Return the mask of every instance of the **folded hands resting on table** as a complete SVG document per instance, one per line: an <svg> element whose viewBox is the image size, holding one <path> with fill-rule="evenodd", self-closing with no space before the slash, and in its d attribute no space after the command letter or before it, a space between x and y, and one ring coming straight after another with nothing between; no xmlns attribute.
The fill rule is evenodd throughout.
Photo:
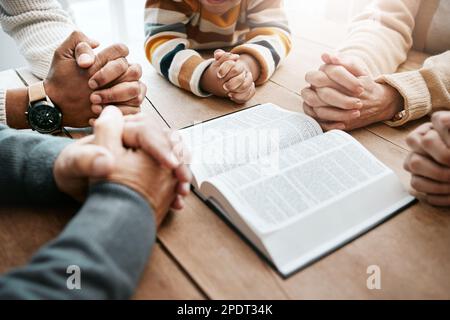
<svg viewBox="0 0 450 320"><path fill-rule="evenodd" d="M183 196L189 193L190 172L172 150L174 145L181 145L175 135L166 129L152 130L145 115L129 116L123 119L113 114L120 109L126 116L137 113L146 93L146 86L139 81L143 71L139 65L129 64L127 60L128 48L123 45L114 45L95 54L93 50L100 45L79 32L74 32L55 52L49 75L44 81L45 90L49 97L63 112L65 126L82 127L90 124L95 126L96 136L87 137L73 144L62 153L55 169L56 180L63 191L80 200L84 197L89 180L81 179L79 175L92 179L105 178L126 184L143 194L157 211L166 211L162 202L167 203L167 197L156 194L152 183L139 183L126 177L139 176L139 171L148 170L156 179L160 176L149 161L156 161L166 167L178 181L175 196L170 201L173 208L182 208ZM352 130L378 122L391 120L401 110L404 103L403 98L396 89L372 78L364 63L354 56L323 54L322 59L324 63L319 70L308 72L305 77L310 86L302 90L304 112L316 119L325 130L339 129ZM405 167L412 175L412 186L422 198L434 205L450 205L450 112L440 112L433 115L433 122L422 126L411 134L407 141L413 151L406 160ZM215 60L202 76L203 89L215 95L229 98L236 103L245 103L255 95L255 82L260 72L258 64L252 56L229 53L218 49L213 56ZM8 124L12 127L27 128L23 109L17 107L22 102L27 107L27 91L17 89L7 91L7 110ZM103 131L122 138L122 142L106 147L110 140L101 141ZM94 119L101 115L104 106L115 103L118 109L112 109L94 125ZM132 162L144 165L140 168L125 165ZM69 167L74 164L79 172L74 174ZM116 129L104 123L108 121L115 123ZM16 106L8 109L8 104ZM117 147L123 142L122 148Z"/></svg>
<svg viewBox="0 0 450 320"><path fill-rule="evenodd" d="M216 50L214 54L214 61L204 73L201 79L201 86L203 90L219 97L227 97L231 100L239 104L247 103L256 93L255 86L255 80L259 78L260 68L257 61L249 55L244 54L240 55L227 52L220 50Z"/></svg>
<svg viewBox="0 0 450 320"><path fill-rule="evenodd" d="M387 84L377 82L371 76L364 63L359 58L346 55L335 55L325 54L321 57L324 63L319 70L308 72L305 77L310 86L302 90L301 94L304 101L303 106L305 113L316 119L325 130L337 129L342 130L351 130L363 127L378 122L392 120L403 107L403 98L396 89Z"/></svg>
<svg viewBox="0 0 450 320"><path fill-rule="evenodd" d="M60 47L56 50L48 76L44 81L45 90L52 102L60 108L63 115L63 125L71 127L86 127L93 124L94 119L98 117L104 107L110 104L116 104L124 114L134 114L139 112L146 93L146 87L140 80L142 73L141 67L137 64L129 64L126 58L129 53L128 49L125 45L119 44L113 45L95 54L93 50L98 47L99 43L89 38L79 31L72 33ZM25 114L28 104L28 95L26 89L17 89L15 90L8 90L6 104L7 123L11 127L21 129L29 127Z"/></svg>
<svg viewBox="0 0 450 320"><path fill-rule="evenodd" d="M412 174L411 183L412 188L416 191L418 198L436 206L450 206L450 112L443 111L433 114L431 123L424 124L418 128L408 136L407 142L412 151L407 158L404 166L406 170Z"/></svg>
<svg viewBox="0 0 450 320"><path fill-rule="evenodd" d="M143 114L123 116L117 107L107 106L95 123L94 128L94 134L72 143L64 149L56 159L53 172L59 190L80 201L84 201L90 184L102 181L108 181L124 185L140 193L149 203L153 209L159 226L169 208L182 209L184 205L184 197L188 195L190 191L191 173L186 164L189 160L189 154L184 148L179 135L175 132L161 128L152 121L150 117Z"/></svg>

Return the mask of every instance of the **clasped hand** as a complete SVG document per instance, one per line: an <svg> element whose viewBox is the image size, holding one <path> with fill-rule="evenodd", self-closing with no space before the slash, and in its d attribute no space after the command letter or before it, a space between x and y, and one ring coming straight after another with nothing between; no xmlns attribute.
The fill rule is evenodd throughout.
<svg viewBox="0 0 450 320"><path fill-rule="evenodd" d="M94 125L94 135L83 138L66 147L57 158L53 170L56 184L60 190L77 200L83 201L87 194L89 185L101 181L107 181L124 185L141 194L149 203L153 207L158 224L162 221L169 208L182 209L184 205L184 198L190 193L191 172L186 164L189 160L189 154L184 148L180 136L175 132L161 128L148 116L143 114L123 116L117 107L107 106Z"/></svg>
<svg viewBox="0 0 450 320"><path fill-rule="evenodd" d="M407 158L404 165L405 169L412 174L411 185L418 197L432 205L439 206L450 206L450 112L444 111L433 114L431 123L424 124L418 128L408 136L407 142L412 151Z"/></svg>
<svg viewBox="0 0 450 320"><path fill-rule="evenodd" d="M63 125L73 127L85 127L92 124L102 111L103 107L112 104L117 105L124 114L134 114L139 112L146 93L146 86L138 80L142 77L141 67L137 64L129 64L126 58L129 53L128 49L125 45L119 44L113 45L95 54L93 50L98 47L99 43L89 38L80 32L76 31L55 51L50 71L44 82L46 93L55 104L59 106L63 114Z"/></svg>
<svg viewBox="0 0 450 320"><path fill-rule="evenodd" d="M301 93L304 102L303 106L304 112L318 121L324 130L331 130L335 129L348 131L359 128L378 122L391 120L403 107L403 99L396 89L387 84L379 83L372 78L364 62L355 57L325 54L321 57L324 63L318 71L307 72L305 80L309 83L310 87L303 89Z"/></svg>
<svg viewBox="0 0 450 320"><path fill-rule="evenodd" d="M245 55L239 55L231 53L228 53L222 50L216 50L214 54L214 61L205 72L202 78L201 83L203 90L204 90L220 97L226 97L238 104L243 104L250 100L256 93L255 80L254 74L258 72L258 68L251 66L257 64L252 57Z"/></svg>

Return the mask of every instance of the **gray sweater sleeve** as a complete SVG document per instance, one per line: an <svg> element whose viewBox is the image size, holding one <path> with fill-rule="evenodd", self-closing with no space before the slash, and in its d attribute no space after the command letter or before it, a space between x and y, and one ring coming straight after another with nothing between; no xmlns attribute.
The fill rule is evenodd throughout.
<svg viewBox="0 0 450 320"><path fill-rule="evenodd" d="M0 279L0 299L129 299L133 293L150 254L151 247L155 240L155 224L151 210L147 202L137 193L123 186L109 183L104 183L95 186L91 189L88 200L59 237L38 252L27 266L13 271ZM69 289L71 284L76 284L70 271L71 265L80 270L80 289Z"/></svg>
<svg viewBox="0 0 450 320"><path fill-rule="evenodd" d="M61 150L73 141L68 139L46 136L29 132L18 132L0 124L0 200L1 204L21 202L19 203L53 204L68 201L67 197L59 191L54 180L53 173L53 165Z"/></svg>
<svg viewBox="0 0 450 320"><path fill-rule="evenodd" d="M59 237L43 248L34 256L28 265L12 271L0 278L0 299L123 299L131 296L148 259L151 247L155 240L155 225L152 211L146 200L140 195L127 187L110 183L101 183L92 187L87 200L81 209L64 230ZM54 182L52 170L55 159L60 152L71 140L50 137L34 134L22 133L0 126L0 191L2 203L8 199L25 203L50 203L60 202L67 198L58 191ZM67 283L71 274L67 273L71 266L79 267L81 289L69 290Z"/></svg>

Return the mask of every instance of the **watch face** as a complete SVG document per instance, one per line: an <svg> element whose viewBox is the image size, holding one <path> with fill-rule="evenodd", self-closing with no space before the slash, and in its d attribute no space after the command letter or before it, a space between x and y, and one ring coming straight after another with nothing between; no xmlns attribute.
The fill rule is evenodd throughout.
<svg viewBox="0 0 450 320"><path fill-rule="evenodd" d="M62 124L62 115L58 108L50 105L45 101L41 101L33 104L29 109L28 114L28 118L31 128L41 133L51 133L61 128Z"/></svg>

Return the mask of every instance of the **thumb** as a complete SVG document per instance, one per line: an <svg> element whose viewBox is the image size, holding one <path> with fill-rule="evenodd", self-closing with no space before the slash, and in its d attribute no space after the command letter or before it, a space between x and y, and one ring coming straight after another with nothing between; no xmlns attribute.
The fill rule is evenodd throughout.
<svg viewBox="0 0 450 320"><path fill-rule="evenodd" d="M123 148L122 136L123 134L125 121L122 113L117 107L113 106L107 106L103 111L100 116L95 122L94 127L94 134L95 136L94 141L96 145L102 146L106 148L115 154L115 152L120 152Z"/></svg>
<svg viewBox="0 0 450 320"><path fill-rule="evenodd" d="M215 60L219 60L223 55L225 52L225 51L221 49L216 49L218 50L215 50L214 54L214 58Z"/></svg>
<svg viewBox="0 0 450 320"><path fill-rule="evenodd" d="M95 40L91 39L88 37L83 33L79 31L74 31L63 43L60 47L59 49L63 51L63 55L67 57L68 58L73 58L75 54L78 45L83 42L93 49L97 48L100 44Z"/></svg>
<svg viewBox="0 0 450 320"><path fill-rule="evenodd" d="M356 77L368 76L369 72L367 68L363 62L357 58L344 55L333 55L328 53L322 54L322 60L327 64L341 65L347 69L351 73Z"/></svg>
<svg viewBox="0 0 450 320"><path fill-rule="evenodd" d="M84 69L88 69L89 68L94 64L95 60L95 55L93 50L89 45L87 42L81 42L76 46L75 51L75 58L79 67Z"/></svg>
<svg viewBox="0 0 450 320"><path fill-rule="evenodd" d="M358 77L369 76L370 74L369 70L367 68L366 64L361 60L359 58L346 56L341 56L337 55L333 60L333 62L337 64L341 64L343 66L355 76Z"/></svg>
<svg viewBox="0 0 450 320"><path fill-rule="evenodd" d="M433 127L439 134L441 138L445 143L447 147L450 147L450 113L445 111L441 111L433 114L431 118Z"/></svg>
<svg viewBox="0 0 450 320"><path fill-rule="evenodd" d="M333 64L332 59L332 55L328 53L323 53L321 57L322 61L326 64Z"/></svg>
<svg viewBox="0 0 450 320"><path fill-rule="evenodd" d="M105 178L112 173L115 164L115 160L112 154L106 148L90 144L74 146L69 160L66 164L66 172L71 176L79 178L85 178L98 179Z"/></svg>

